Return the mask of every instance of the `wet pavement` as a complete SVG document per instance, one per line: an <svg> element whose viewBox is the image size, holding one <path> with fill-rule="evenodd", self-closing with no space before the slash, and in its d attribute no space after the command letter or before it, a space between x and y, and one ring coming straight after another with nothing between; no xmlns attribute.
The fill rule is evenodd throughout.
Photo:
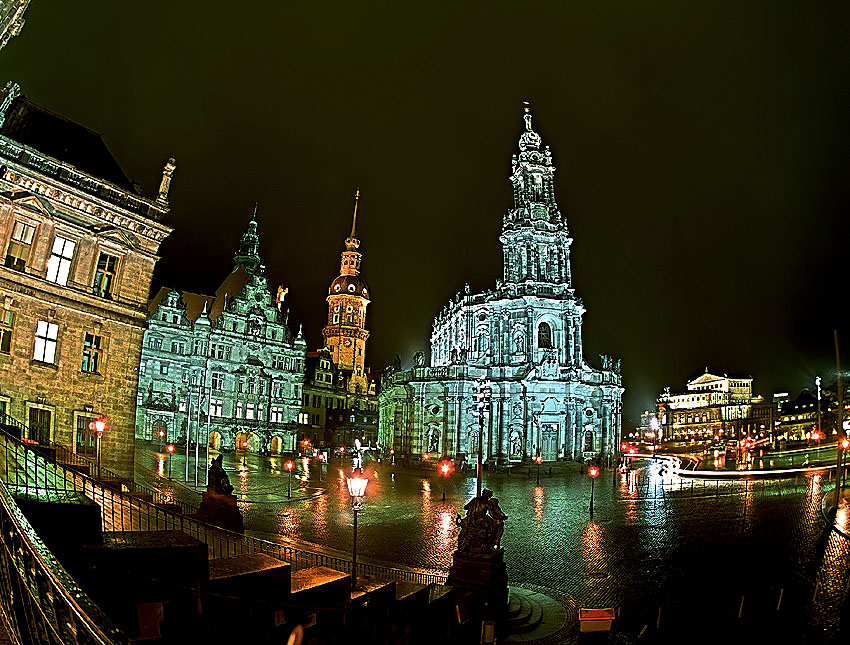
<svg viewBox="0 0 850 645"><path fill-rule="evenodd" d="M512 475L484 473L484 486L493 490L508 518L502 540L510 584L559 597L567 607L618 607L621 612L617 642L659 642L679 641L683 634L716 634L717 641L772 636L776 642L788 642L790 634L802 643L842 642L841 615L847 616L850 530L832 531L828 518L832 487L827 470L789 479L717 481L681 479L646 460L628 474L605 471L593 482L594 516L589 518L591 480L573 463L555 465L551 477L545 465L537 487L535 467ZM456 517L475 492L475 478L458 472L445 480L437 475L368 462L363 472L371 479L358 521L358 558L446 573L457 538ZM285 538L314 544L322 550L350 554L353 519L342 471L350 472L350 462L335 459L323 468L320 482L317 460L298 459L290 497L284 459L246 455L224 456L224 465L238 495L248 534L274 540ZM179 499L200 501L198 492L176 480L185 478L185 456L175 454L169 483L166 456L148 444L137 444L137 480L167 490ZM577 638L574 620L567 630L537 642L556 643ZM850 513L845 499L836 516L848 528Z"/></svg>

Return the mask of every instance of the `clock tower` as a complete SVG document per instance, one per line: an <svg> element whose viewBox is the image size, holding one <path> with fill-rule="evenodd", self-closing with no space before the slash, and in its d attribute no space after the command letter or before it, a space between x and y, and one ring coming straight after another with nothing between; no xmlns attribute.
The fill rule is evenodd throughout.
<svg viewBox="0 0 850 645"><path fill-rule="evenodd" d="M361 254L358 250L360 243L356 236L356 219L359 194L359 188L356 192L352 227L350 236L345 239L345 249L341 255L340 275L331 283L327 297L328 307L328 319L323 331L325 346L331 351L333 361L342 372L346 373L349 392L365 394L369 391L365 367L365 352L369 332L365 327L366 309L370 301L369 288L359 275L360 271Z"/></svg>

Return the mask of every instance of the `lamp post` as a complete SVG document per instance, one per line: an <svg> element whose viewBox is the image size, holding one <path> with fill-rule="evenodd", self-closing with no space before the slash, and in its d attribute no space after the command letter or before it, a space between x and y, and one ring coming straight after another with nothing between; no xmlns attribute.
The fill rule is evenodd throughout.
<svg viewBox="0 0 850 645"><path fill-rule="evenodd" d="M482 489L483 453L484 415L489 406L490 394L490 383L483 374L473 382L474 398L475 407L479 420L479 433L477 443L477 471L476 496L480 497Z"/></svg>
<svg viewBox="0 0 850 645"><path fill-rule="evenodd" d="M248 441L243 439L240 444L243 452L243 468L247 468L246 459L247 450L248 446Z"/></svg>
<svg viewBox="0 0 850 645"><path fill-rule="evenodd" d="M90 429L95 432L96 438L97 473L98 480L101 478L101 438L108 426L107 419L102 416L90 422Z"/></svg>
<svg viewBox="0 0 850 645"><path fill-rule="evenodd" d="M172 457L175 450L175 446L172 442L166 445L166 451L169 456L168 460L169 466L168 470L170 471L168 476L170 481L172 478Z"/></svg>
<svg viewBox="0 0 850 645"><path fill-rule="evenodd" d="M163 448L163 440L165 432L161 427L158 431L159 443L159 451L161 452Z"/></svg>
<svg viewBox="0 0 850 645"><path fill-rule="evenodd" d="M422 460L424 468L425 474L425 478L429 477L428 476L428 464L430 460L430 455L428 452L424 452L422 456Z"/></svg>
<svg viewBox="0 0 850 645"><path fill-rule="evenodd" d="M356 468L352 474L346 478L346 482L351 501L351 507L354 514L353 535L352 569L351 576L351 589L357 589L357 521L358 513L362 506L362 502L368 482L368 478L363 475L360 468Z"/></svg>
<svg viewBox="0 0 850 645"><path fill-rule="evenodd" d="M288 495L291 499L292 487L292 475L295 465L294 460L287 460L284 465L285 470L289 471Z"/></svg>
<svg viewBox="0 0 850 645"><path fill-rule="evenodd" d="M850 446L850 438L845 436L840 442L842 451L842 456L843 464L841 476L841 487L843 488L845 482L846 472L846 461L847 451Z"/></svg>
<svg viewBox="0 0 850 645"><path fill-rule="evenodd" d="M593 519L594 484L595 480L599 473L599 469L596 465L591 465L588 469L588 475L590 476L591 480L590 512L590 518Z"/></svg>
<svg viewBox="0 0 850 645"><path fill-rule="evenodd" d="M539 452L539 449L535 457L535 461L537 465L537 478L536 485L540 487L540 465L542 461L542 457Z"/></svg>
<svg viewBox="0 0 850 645"><path fill-rule="evenodd" d="M446 481L448 477L451 473L453 468L451 462L444 458L439 464L439 473L443 476L444 480L443 487L442 500L445 501L446 497Z"/></svg>
<svg viewBox="0 0 850 645"><path fill-rule="evenodd" d="M319 474L319 481L322 481L322 474L323 465L326 459L325 452L319 452L317 457L319 464L318 470Z"/></svg>

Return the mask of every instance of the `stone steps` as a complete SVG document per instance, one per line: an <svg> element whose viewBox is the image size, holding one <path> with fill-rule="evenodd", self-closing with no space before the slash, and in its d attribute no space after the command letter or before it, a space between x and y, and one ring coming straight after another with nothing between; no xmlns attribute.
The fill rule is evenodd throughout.
<svg viewBox="0 0 850 645"><path fill-rule="evenodd" d="M509 597L506 626L507 633L512 634L517 634L533 630L541 622L543 615L543 608L534 598L524 595L511 593Z"/></svg>

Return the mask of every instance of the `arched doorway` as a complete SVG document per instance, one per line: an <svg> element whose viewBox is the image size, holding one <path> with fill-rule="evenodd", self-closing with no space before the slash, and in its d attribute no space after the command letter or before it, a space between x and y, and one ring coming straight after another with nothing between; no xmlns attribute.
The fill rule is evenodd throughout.
<svg viewBox="0 0 850 645"><path fill-rule="evenodd" d="M258 452L260 447L259 437L252 432L240 432L236 434L235 441L235 449L238 451L246 450L249 452ZM247 448L243 447L246 441L247 443Z"/></svg>
<svg viewBox="0 0 850 645"><path fill-rule="evenodd" d="M168 426L164 419L158 418L153 421L151 425L151 440L155 442L168 442Z"/></svg>
<svg viewBox="0 0 850 645"><path fill-rule="evenodd" d="M270 445L270 455L277 455L284 451L284 443L282 438L278 436L274 436L271 440Z"/></svg>
<svg viewBox="0 0 850 645"><path fill-rule="evenodd" d="M216 431L211 431L208 436L209 444L209 449L213 451L220 451L221 447L221 440L222 438L220 433Z"/></svg>

